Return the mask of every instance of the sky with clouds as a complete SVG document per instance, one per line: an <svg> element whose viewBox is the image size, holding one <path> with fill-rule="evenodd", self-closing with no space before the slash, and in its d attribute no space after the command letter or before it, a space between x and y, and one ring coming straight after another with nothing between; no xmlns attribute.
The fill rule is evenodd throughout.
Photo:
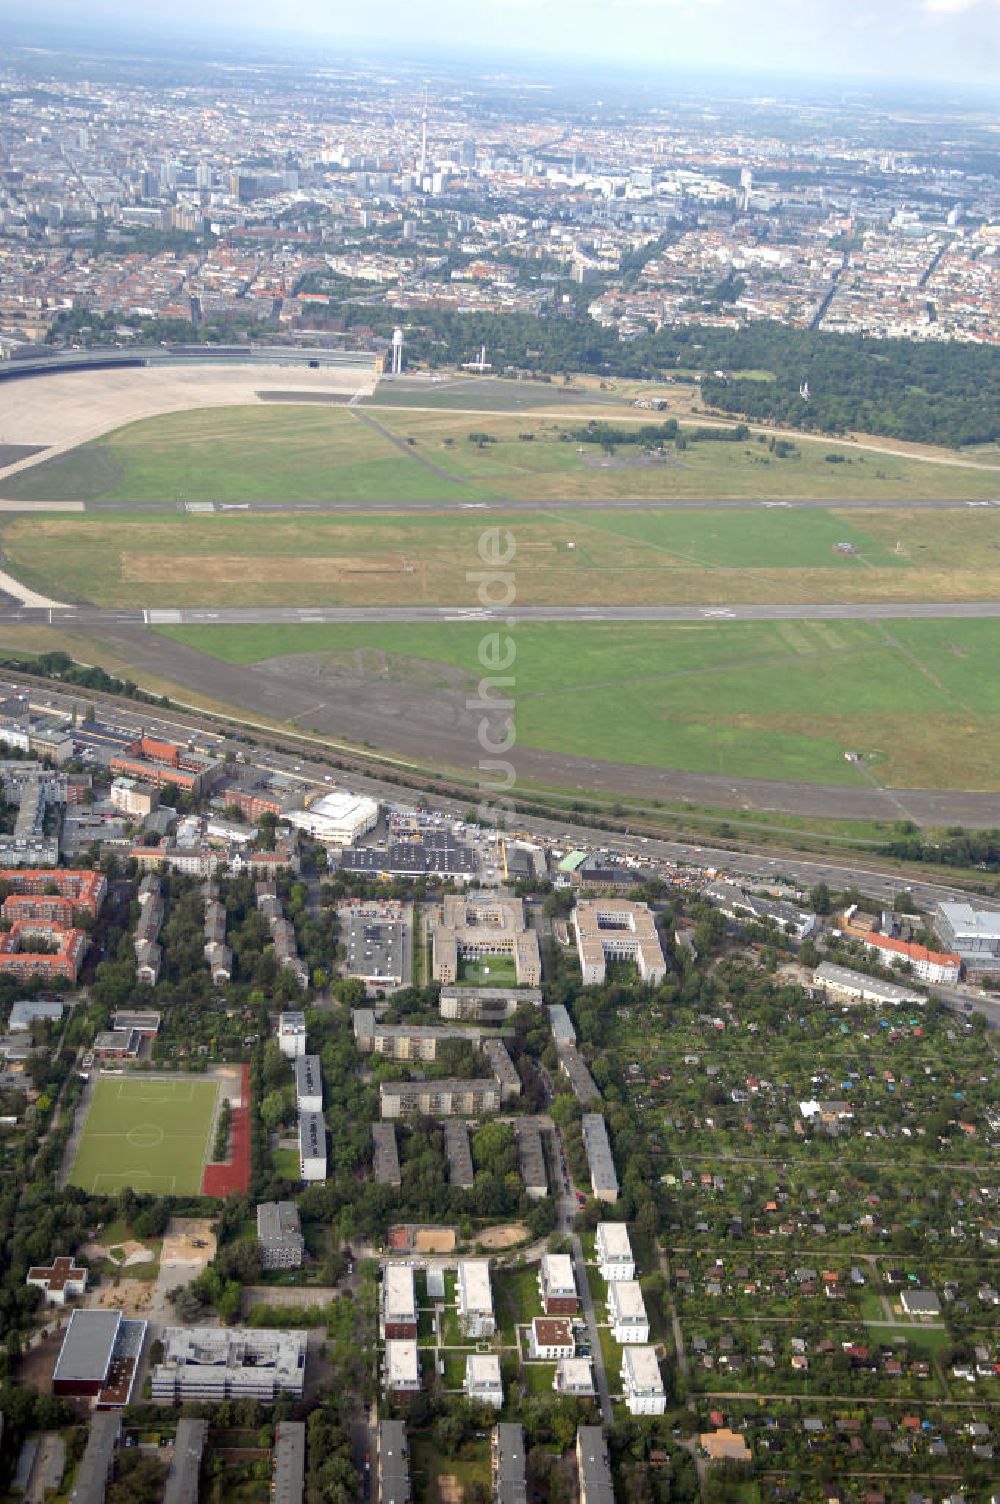
<svg viewBox="0 0 1000 1504"><path fill-rule="evenodd" d="M283 34L290 40L310 34L346 44L383 40L400 47L417 44L449 50L519 51L631 61L671 71L690 66L732 71L763 69L789 73L852 75L873 79L965 80L982 85L1000 80L1000 0L382 0L372 8L335 0L167 0L88 0L85 10L78 0L15 0L11 8L39 23L47 19L117 21L132 28L138 20L185 30L219 26Z"/></svg>

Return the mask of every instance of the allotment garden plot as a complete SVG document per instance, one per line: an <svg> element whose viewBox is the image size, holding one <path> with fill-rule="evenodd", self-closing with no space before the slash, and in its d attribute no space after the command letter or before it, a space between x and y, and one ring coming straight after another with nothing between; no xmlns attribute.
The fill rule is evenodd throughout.
<svg viewBox="0 0 1000 1504"><path fill-rule="evenodd" d="M69 1181L92 1194L113 1194L125 1186L145 1195L200 1194L220 1092L218 1083L200 1078L136 1078L103 1076L96 1081Z"/></svg>

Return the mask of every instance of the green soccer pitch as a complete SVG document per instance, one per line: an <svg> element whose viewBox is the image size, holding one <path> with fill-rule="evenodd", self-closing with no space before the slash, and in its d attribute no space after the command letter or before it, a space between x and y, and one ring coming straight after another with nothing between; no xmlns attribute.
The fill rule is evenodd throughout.
<svg viewBox="0 0 1000 1504"><path fill-rule="evenodd" d="M77 1152L68 1181L94 1195L113 1194L124 1187L150 1195L200 1194L219 1095L218 1083L200 1078L151 1078L101 1076L95 1084Z"/></svg>

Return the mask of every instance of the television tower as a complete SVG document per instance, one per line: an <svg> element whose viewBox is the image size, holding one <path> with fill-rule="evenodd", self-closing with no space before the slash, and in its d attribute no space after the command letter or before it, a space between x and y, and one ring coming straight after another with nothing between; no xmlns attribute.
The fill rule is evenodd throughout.
<svg viewBox="0 0 1000 1504"><path fill-rule="evenodd" d="M427 156L428 95L428 85L425 83L422 117L421 150L419 162L418 175L421 186L426 172Z"/></svg>

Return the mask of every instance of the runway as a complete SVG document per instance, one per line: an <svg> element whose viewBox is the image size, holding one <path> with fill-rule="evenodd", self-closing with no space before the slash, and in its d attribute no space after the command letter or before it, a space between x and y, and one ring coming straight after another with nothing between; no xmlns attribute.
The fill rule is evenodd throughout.
<svg viewBox="0 0 1000 1504"><path fill-rule="evenodd" d="M542 514L552 512L599 512L611 510L626 512L750 511L769 510L869 511L954 511L969 508L1000 508L1000 499L942 498L900 499L815 498L757 499L744 497L624 499L620 497L603 499L503 500L472 502L445 494L431 501L404 497L359 501L290 501L274 500L233 503L200 502L198 510L223 515L230 513L349 515L358 516L409 513L447 513ZM185 503L171 499L126 501L97 499L71 505L86 512L187 511ZM43 511L61 504L33 502L30 509ZM17 503L8 503L11 510L17 510Z"/></svg>
<svg viewBox="0 0 1000 1504"><path fill-rule="evenodd" d="M1000 617L1000 599L980 602L902 603L788 603L735 605L567 606L481 607L464 605L377 607L204 607L152 608L0 604L0 624L28 624L94 628L129 626L248 626L440 624L495 624L504 626L553 623L658 623L877 620L962 620Z"/></svg>

